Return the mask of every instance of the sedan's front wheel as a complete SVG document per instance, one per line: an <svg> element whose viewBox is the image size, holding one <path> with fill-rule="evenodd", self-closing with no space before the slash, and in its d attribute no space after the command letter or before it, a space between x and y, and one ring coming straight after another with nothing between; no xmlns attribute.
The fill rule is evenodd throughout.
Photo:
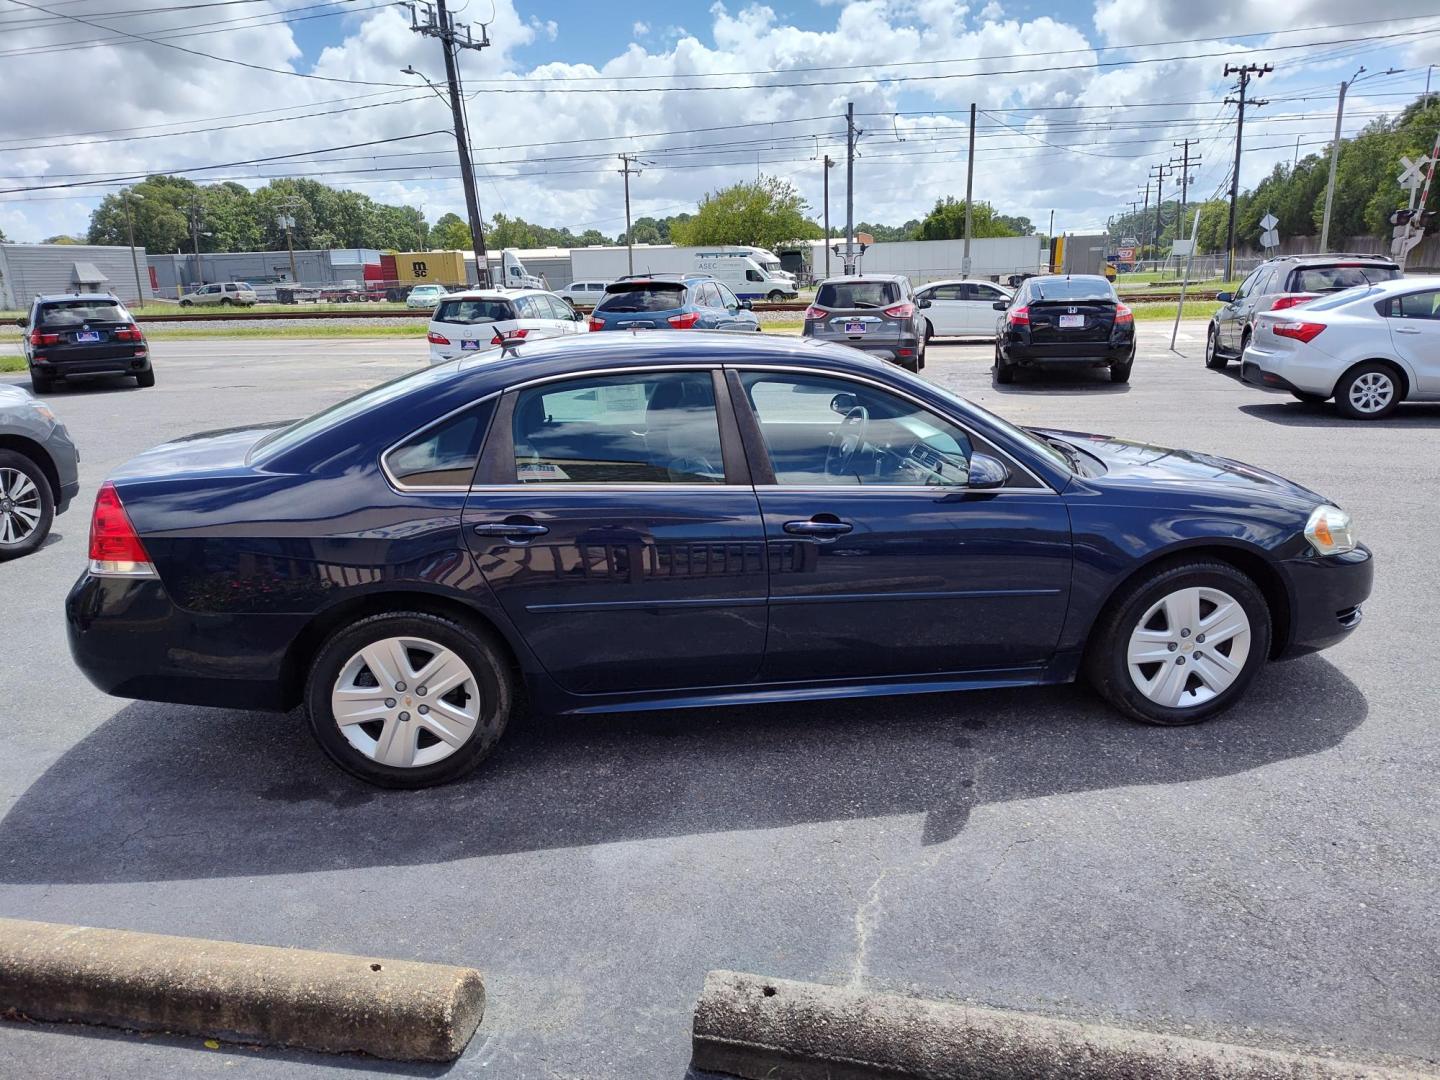
<svg viewBox="0 0 1440 1080"><path fill-rule="evenodd" d="M1095 627L1086 656L1086 674L1099 693L1124 714L1147 723L1170 726L1197 723L1229 707L1242 696L1270 652L1271 618L1264 596L1250 578L1228 564L1204 559L1171 564L1145 575L1124 588Z"/></svg>
<svg viewBox="0 0 1440 1080"><path fill-rule="evenodd" d="M452 781L472 771L492 752L508 723L513 701L512 679L502 652L490 639L461 622L430 613L408 612L373 616L333 632L311 665L305 696L312 731L323 749L343 769L369 782L385 787L420 788Z"/></svg>

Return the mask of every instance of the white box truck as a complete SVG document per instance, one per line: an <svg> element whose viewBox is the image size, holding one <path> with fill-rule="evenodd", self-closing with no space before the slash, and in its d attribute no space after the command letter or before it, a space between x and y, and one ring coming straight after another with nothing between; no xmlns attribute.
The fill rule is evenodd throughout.
<svg viewBox="0 0 1440 1080"><path fill-rule="evenodd" d="M636 245L633 252L634 273L638 275L700 273L710 274L722 281L739 297L745 299L792 299L798 294L794 276L782 269L778 257L765 249L734 245L719 245L712 247L679 247L671 245ZM630 273L630 257L623 245L571 249L571 272L574 280L615 280Z"/></svg>

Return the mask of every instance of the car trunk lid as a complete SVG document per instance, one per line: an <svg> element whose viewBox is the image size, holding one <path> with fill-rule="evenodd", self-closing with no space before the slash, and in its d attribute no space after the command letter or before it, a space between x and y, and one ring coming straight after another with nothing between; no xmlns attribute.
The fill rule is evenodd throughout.
<svg viewBox="0 0 1440 1080"><path fill-rule="evenodd" d="M1059 343L1108 342L1114 327L1117 305L1115 301L1100 299L1032 299L1028 306L1031 343Z"/></svg>

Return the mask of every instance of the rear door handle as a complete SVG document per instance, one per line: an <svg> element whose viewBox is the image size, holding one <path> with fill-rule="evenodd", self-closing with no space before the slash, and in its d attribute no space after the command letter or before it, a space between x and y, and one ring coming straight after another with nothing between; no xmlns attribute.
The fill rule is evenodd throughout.
<svg viewBox="0 0 1440 1080"><path fill-rule="evenodd" d="M1401 334L1408 334L1417 335L1423 332L1419 328L1409 327L1396 327L1394 332Z"/></svg>
<svg viewBox="0 0 1440 1080"><path fill-rule="evenodd" d="M474 532L480 535L511 539L524 540L548 534L548 528L542 525L534 524L510 523L506 522L478 524L474 526Z"/></svg>
<svg viewBox="0 0 1440 1080"><path fill-rule="evenodd" d="M822 537L835 537L849 533L853 530L853 525L847 522L833 521L799 520L784 523L783 528L785 532L796 535L804 535Z"/></svg>

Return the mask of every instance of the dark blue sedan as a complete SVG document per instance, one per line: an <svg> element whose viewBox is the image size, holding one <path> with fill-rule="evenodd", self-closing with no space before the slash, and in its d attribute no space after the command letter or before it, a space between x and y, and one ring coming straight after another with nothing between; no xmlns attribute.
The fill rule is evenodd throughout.
<svg viewBox="0 0 1440 1080"><path fill-rule="evenodd" d="M1102 436L1020 429L920 378L841 346L745 337L657 332L597 335L520 345L499 359L453 361L401 377L290 426L223 430L168 443L137 457L102 486L92 526L90 564L66 602L73 657L98 688L119 696L216 706L285 709L304 702L315 737L340 766L376 784L413 787L449 781L471 770L493 750L522 694L535 709L577 713L943 691L1088 680L1126 716L1168 726L1202 720L1239 700L1266 660L1328 647L1358 626L1373 567L1345 512L1296 484L1246 464Z"/></svg>

